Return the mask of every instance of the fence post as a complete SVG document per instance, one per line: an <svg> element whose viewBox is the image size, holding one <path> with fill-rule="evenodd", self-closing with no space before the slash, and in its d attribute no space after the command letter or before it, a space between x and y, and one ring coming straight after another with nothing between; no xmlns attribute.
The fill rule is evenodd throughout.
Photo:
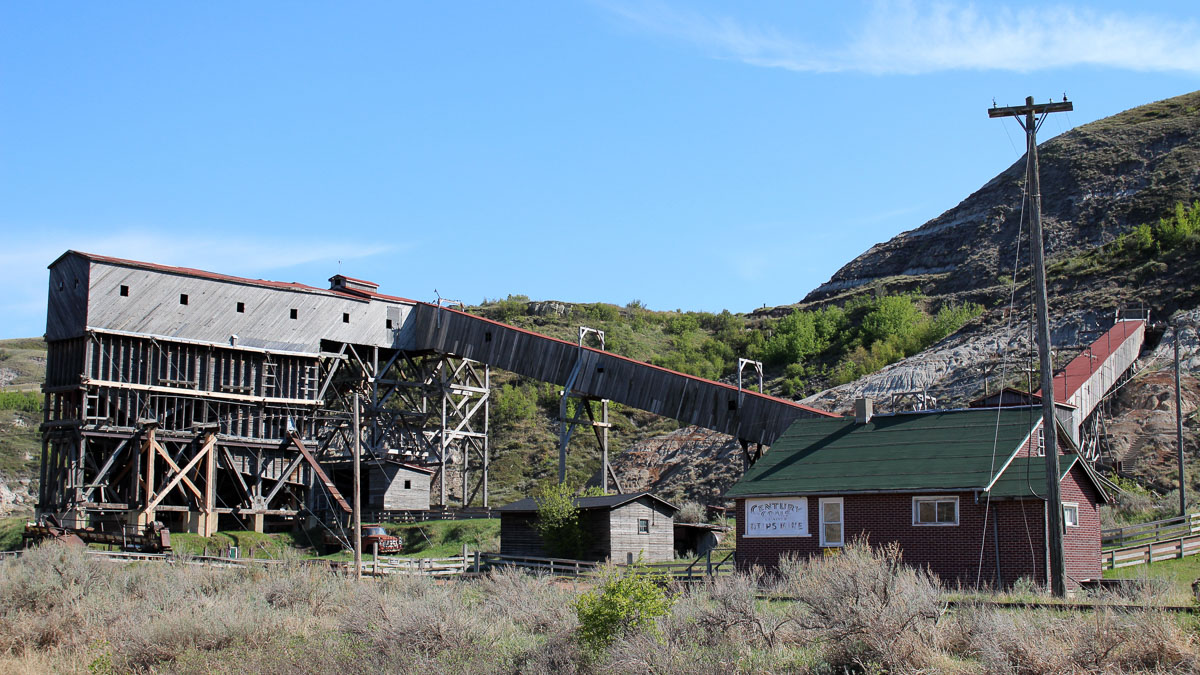
<svg viewBox="0 0 1200 675"><path fill-rule="evenodd" d="M711 578L713 575L712 565L711 558L711 548L706 553L706 576Z"/></svg>
<svg viewBox="0 0 1200 675"><path fill-rule="evenodd" d="M1147 566L1153 562L1152 557L1153 559L1153 551L1152 544L1146 544L1146 553L1145 557Z"/></svg>
<svg viewBox="0 0 1200 675"><path fill-rule="evenodd" d="M378 577L379 573L379 558L378 553L379 541L373 541L372 546L373 577L374 576Z"/></svg>
<svg viewBox="0 0 1200 675"><path fill-rule="evenodd" d="M550 560L549 558L549 572L552 577L555 573L554 560L552 557Z"/></svg>
<svg viewBox="0 0 1200 675"><path fill-rule="evenodd" d="M468 570L468 557L469 557L467 544L463 542L462 549L462 572L465 574Z"/></svg>
<svg viewBox="0 0 1200 675"><path fill-rule="evenodd" d="M477 549L474 553L474 563L473 570L476 575L480 572L480 553Z"/></svg>

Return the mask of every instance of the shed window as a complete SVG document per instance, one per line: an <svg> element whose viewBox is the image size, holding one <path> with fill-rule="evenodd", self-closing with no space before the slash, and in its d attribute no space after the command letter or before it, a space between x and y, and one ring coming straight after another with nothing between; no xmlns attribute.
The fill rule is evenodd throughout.
<svg viewBox="0 0 1200 675"><path fill-rule="evenodd" d="M949 526L958 525L958 497L939 496L935 497L913 497L913 525L926 525Z"/></svg>
<svg viewBox="0 0 1200 675"><path fill-rule="evenodd" d="M342 318L343 323L350 323L350 314L348 313L343 313Z"/></svg>
<svg viewBox="0 0 1200 675"><path fill-rule="evenodd" d="M290 308L290 319L294 319L293 320L298 318L298 310L294 308Z"/></svg>
<svg viewBox="0 0 1200 675"><path fill-rule="evenodd" d="M393 322L390 318L386 320L386 328L389 329L393 329Z"/></svg>
<svg viewBox="0 0 1200 675"><path fill-rule="evenodd" d="M649 519L641 518L643 519L638 519L638 533L648 535L650 528L650 523Z"/></svg>
<svg viewBox="0 0 1200 675"><path fill-rule="evenodd" d="M408 490L411 489L411 480L405 480L404 483L404 489Z"/></svg>
<svg viewBox="0 0 1200 675"><path fill-rule="evenodd" d="M844 543L844 514L842 498L821 498L819 502L820 530L820 546L825 547L841 547Z"/></svg>
<svg viewBox="0 0 1200 675"><path fill-rule="evenodd" d="M129 297L129 287L126 285L121 285L119 291L121 297Z"/></svg>
<svg viewBox="0 0 1200 675"><path fill-rule="evenodd" d="M1079 508L1077 503L1063 502L1063 521L1065 527L1079 527Z"/></svg>
<svg viewBox="0 0 1200 675"><path fill-rule="evenodd" d="M180 305L188 305L188 295L186 294L180 294L180 300L179 298Z"/></svg>
<svg viewBox="0 0 1200 675"><path fill-rule="evenodd" d="M243 302L237 302L236 305L236 312L240 313L244 313L245 311L245 303Z"/></svg>

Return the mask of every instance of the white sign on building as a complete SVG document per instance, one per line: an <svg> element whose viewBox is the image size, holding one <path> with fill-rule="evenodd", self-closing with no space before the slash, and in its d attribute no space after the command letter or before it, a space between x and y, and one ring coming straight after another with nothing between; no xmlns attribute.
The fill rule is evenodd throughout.
<svg viewBox="0 0 1200 675"><path fill-rule="evenodd" d="M745 503L745 537L800 537L809 536L807 500L805 497L784 497L765 499L747 499Z"/></svg>

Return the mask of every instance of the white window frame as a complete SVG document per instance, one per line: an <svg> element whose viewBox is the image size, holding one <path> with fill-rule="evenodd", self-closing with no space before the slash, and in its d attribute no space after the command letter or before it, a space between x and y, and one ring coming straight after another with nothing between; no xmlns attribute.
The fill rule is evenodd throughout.
<svg viewBox="0 0 1200 675"><path fill-rule="evenodd" d="M649 535L650 533L651 520L648 518L638 518L637 527L637 531L639 535ZM642 529L642 525L643 521L646 525L644 532Z"/></svg>
<svg viewBox="0 0 1200 675"><path fill-rule="evenodd" d="M1063 512L1063 522L1065 527L1079 527L1079 515L1080 515L1078 503L1070 502L1062 502ZM1074 510L1075 516L1075 520L1074 524L1069 522L1066 515L1068 509Z"/></svg>
<svg viewBox="0 0 1200 675"><path fill-rule="evenodd" d="M1039 425L1037 431L1037 436L1033 451L1034 456L1041 457L1045 456L1045 440L1044 425Z"/></svg>
<svg viewBox="0 0 1200 675"><path fill-rule="evenodd" d="M829 497L818 499L818 523L820 543L820 547L843 547L845 542L845 516L844 501L842 497ZM841 540L836 542L829 541L826 537L824 514L824 505L827 503L837 503L839 506L839 513L841 517L837 523L841 528Z"/></svg>
<svg viewBox="0 0 1200 675"><path fill-rule="evenodd" d="M912 499L912 522L913 526L924 527L946 527L959 525L960 514L959 503L959 497L952 495L930 495L926 496L914 496ZM953 522L921 522L919 512L919 504L926 502L944 502L951 501L954 505L955 517ZM935 519L936 517L936 504L935 506Z"/></svg>

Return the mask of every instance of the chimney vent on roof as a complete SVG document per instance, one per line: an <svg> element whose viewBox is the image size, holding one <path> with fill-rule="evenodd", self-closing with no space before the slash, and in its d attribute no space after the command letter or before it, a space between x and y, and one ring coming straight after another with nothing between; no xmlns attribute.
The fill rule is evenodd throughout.
<svg viewBox="0 0 1200 675"><path fill-rule="evenodd" d="M335 290L368 293L376 293L378 289L379 285L374 282L351 278L339 274L330 278L330 289Z"/></svg>
<svg viewBox="0 0 1200 675"><path fill-rule="evenodd" d="M857 424L866 424L873 418L873 400L869 398L857 398L854 403L855 415L855 420Z"/></svg>

